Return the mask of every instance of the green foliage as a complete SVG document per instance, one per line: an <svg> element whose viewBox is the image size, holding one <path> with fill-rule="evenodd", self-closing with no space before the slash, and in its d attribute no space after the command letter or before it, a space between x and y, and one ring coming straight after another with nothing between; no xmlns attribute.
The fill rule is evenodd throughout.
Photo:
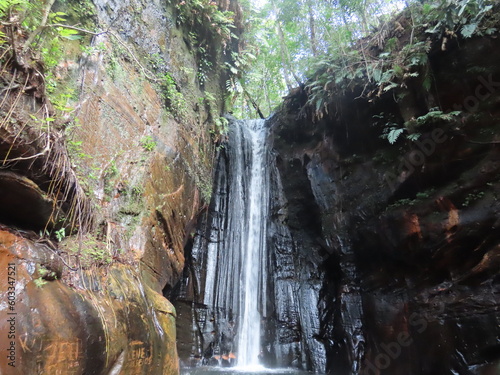
<svg viewBox="0 0 500 375"><path fill-rule="evenodd" d="M314 64L315 70L306 87L308 94L308 106L312 108L318 118L323 117L327 105L336 95L349 90L355 85L363 85L370 90L365 90L364 95L368 97L379 96L391 90L404 86L405 81L418 78L422 75L422 86L425 91L430 90L430 79L428 75L428 61L427 54L430 50L430 41L417 41L400 49L389 52L382 52L377 56L368 56L364 50L364 46L360 46L363 50L350 50L344 54L336 54L332 56L319 58ZM400 131L393 131L390 138L394 142L401 133Z"/></svg>
<svg viewBox="0 0 500 375"><path fill-rule="evenodd" d="M457 116L461 115L462 111L454 111L445 113L437 108L433 108L426 114L410 120L405 123L405 127L409 129L417 129L425 127L430 125L434 125L442 123L446 123L455 121Z"/></svg>
<svg viewBox="0 0 500 375"><path fill-rule="evenodd" d="M94 266L105 266L110 264L113 260L111 250L105 242L98 240L95 236L88 234L77 238L68 238L61 246L67 253L75 257L79 260L79 265L84 268L88 268Z"/></svg>
<svg viewBox="0 0 500 375"><path fill-rule="evenodd" d="M438 1L432 1L423 5L422 12L428 22L430 20L434 25L426 30L427 33L453 36L459 33L466 39L476 34L480 35L489 34L493 30L481 30L480 26L482 19L493 9L493 1L489 0L442 0Z"/></svg>
<svg viewBox="0 0 500 375"><path fill-rule="evenodd" d="M58 242L61 242L66 236L66 232L64 227L60 229L56 231L55 230L55 235Z"/></svg>
<svg viewBox="0 0 500 375"><path fill-rule="evenodd" d="M213 66L213 64L210 60L210 56L208 52L207 48L204 47L199 45L198 50L199 57L198 68L197 78L201 85L204 85L208 78Z"/></svg>
<svg viewBox="0 0 500 375"><path fill-rule="evenodd" d="M117 175L119 171L117 167L115 159L114 161L113 159L109 166L105 174L105 176L109 178Z"/></svg>
<svg viewBox="0 0 500 375"><path fill-rule="evenodd" d="M377 25L382 14L390 11L386 1L379 0L339 1L308 1L276 0L266 4L258 9L254 8L246 9L246 17L251 26L242 37L246 46L235 62L243 60L244 74L236 63L228 67L237 78L227 85L237 93L231 100L232 110L238 116L245 115L253 118L253 105L247 97L252 97L265 115L270 114L281 101L287 91L305 81L317 68L324 67L324 77L311 77L311 81L318 81L312 86L318 86L311 93L314 97L311 103L313 107L322 110L326 109L325 104L331 99L328 90L321 91L320 87L331 86L337 83L363 77L363 70L350 64L360 57L356 52L352 52L352 45L361 35L366 34L373 25ZM331 65L332 60L337 60L336 68ZM339 73L332 76L333 70ZM364 25L361 31L358 25Z"/></svg>
<svg viewBox="0 0 500 375"><path fill-rule="evenodd" d="M431 196L435 191L435 189L433 188L426 190L422 192L417 192L416 195L416 199L418 199L422 200L430 198Z"/></svg>
<svg viewBox="0 0 500 375"><path fill-rule="evenodd" d="M82 146L83 142L81 141L70 140L68 141L67 142L68 150L71 158L74 159L83 159L91 156L85 154L82 150Z"/></svg>
<svg viewBox="0 0 500 375"><path fill-rule="evenodd" d="M223 11L219 10L217 3L211 0L189 0L187 1L182 1L176 5L178 12L178 23L191 26L201 31L208 32L215 39L221 39L223 43L227 43L233 36L232 29L234 29L234 13L229 11Z"/></svg>
<svg viewBox="0 0 500 375"><path fill-rule="evenodd" d="M46 283L47 285L47 281L40 277L39 278L33 279L33 281L36 287L39 288L43 287Z"/></svg>
<svg viewBox="0 0 500 375"><path fill-rule="evenodd" d="M87 248L85 254L90 260L95 262L100 265L106 265L111 263L112 261L112 257L104 246L88 246L87 244Z"/></svg>
<svg viewBox="0 0 500 375"><path fill-rule="evenodd" d="M74 97L74 91L67 83L61 84L65 77L56 73L56 69L61 63L68 45L83 38L83 34L75 27L66 24L69 16L66 12L45 9L50 3L46 1L12 0L0 0L0 19L7 25L13 24L17 34L22 36L16 36L15 41L9 39L5 33L0 33L0 48L6 44L12 44L16 49L15 59L22 65L30 63L25 59L31 57L42 62L44 67L42 71L45 91L46 94L56 110L64 112L72 111L67 102ZM77 4L65 4L65 8L69 13L76 14L82 19L89 19L88 14L93 12L94 6L90 1L86 0ZM3 58L9 59L9 55L1 54ZM56 8L61 6L57 3Z"/></svg>
<svg viewBox="0 0 500 375"><path fill-rule="evenodd" d="M8 11L11 7L15 7L16 5L23 4L23 3L27 5L28 1L12 0L0 0L0 17L4 17L8 12Z"/></svg>
<svg viewBox="0 0 500 375"><path fill-rule="evenodd" d="M198 186L200 189L201 195L204 202L210 202L212 193L213 186L211 182L204 180L203 180L199 182Z"/></svg>
<svg viewBox="0 0 500 375"><path fill-rule="evenodd" d="M387 211L393 208L406 207L412 207L416 205L422 201L429 198L434 192L435 190L432 188L422 192L417 192L415 197L414 199L408 198L403 198L396 201L392 204L387 207Z"/></svg>
<svg viewBox="0 0 500 375"><path fill-rule="evenodd" d="M199 98L200 105L204 105L209 115L209 120L212 126L210 127L209 131L212 136L212 141L215 143L220 143L220 141L224 140L229 130L228 126L230 122L225 118L220 116L217 104L217 99L211 92L205 91L204 95L206 96Z"/></svg>
<svg viewBox="0 0 500 375"><path fill-rule="evenodd" d="M40 118L34 115L30 114L30 117L32 121L30 123L33 127L38 129L44 132L50 132L51 124L56 120L52 117L50 117Z"/></svg>
<svg viewBox="0 0 500 375"><path fill-rule="evenodd" d="M472 193L469 193L464 200L463 204L462 205L463 207L467 207L473 202L479 200L485 196L485 192L481 191L476 191Z"/></svg>
<svg viewBox="0 0 500 375"><path fill-rule="evenodd" d="M4 19L8 16L9 12L12 14L18 14L22 17L21 19L21 23L23 27L29 30L33 30L37 27L39 23L40 13L40 8L41 4L27 0L0 0L0 18Z"/></svg>
<svg viewBox="0 0 500 375"><path fill-rule="evenodd" d="M397 123L392 115L386 118L386 114L382 113L373 116L374 122L372 125L382 127L382 133L380 137L384 139L387 139L390 144L394 144L404 134L406 135L406 139L413 142L419 139L421 135L420 131L440 125L452 124L456 122L457 118L462 112L456 111L445 113L437 108L431 108L427 114L412 119L406 122L402 125Z"/></svg>
<svg viewBox="0 0 500 375"><path fill-rule="evenodd" d="M162 56L158 53L154 53L149 55L149 63L153 70L156 71L161 71L165 69L166 67L166 63Z"/></svg>
<svg viewBox="0 0 500 375"><path fill-rule="evenodd" d="M217 3L211 0L184 0L179 2L176 6L178 12L177 17L177 24L186 26L190 30L189 35L189 43L194 49L198 58L198 72L197 76L201 86L205 83L213 66L212 60L220 53L224 52L228 49L231 40L238 37L232 32L235 29L233 12L219 9Z"/></svg>
<svg viewBox="0 0 500 375"><path fill-rule="evenodd" d="M404 207L413 206L416 204L416 200L411 199L407 198L402 198L387 207L387 209L393 208Z"/></svg>
<svg viewBox="0 0 500 375"><path fill-rule="evenodd" d="M215 127L215 133L221 136L226 136L229 130L229 121L224 117L220 117L214 120Z"/></svg>
<svg viewBox="0 0 500 375"><path fill-rule="evenodd" d="M356 87L365 87L362 96L372 98L394 90L398 97L411 79L413 87L418 83L425 93L432 89L433 79L427 56L436 38L442 38L442 48L446 48L446 39L491 34L497 30L485 21L491 13L493 0L447 0L407 1L404 16L409 23L390 21L394 11L400 11L404 2L393 0L341 0L330 2L276 0L256 9L247 9L246 14L252 27L242 36L252 57L242 74L238 57L227 67L236 77L227 85L235 94L231 101L236 116L251 116L253 108L243 95L247 92L266 113L270 113L290 88L304 81L308 98L308 108L319 118L325 115L333 98ZM394 131L391 135L391 141L402 135L401 131Z"/></svg>
<svg viewBox="0 0 500 375"><path fill-rule="evenodd" d="M404 130L403 128L398 128L400 129L391 129L388 134L387 137L388 140L390 144L394 144L400 135L402 134Z"/></svg>
<svg viewBox="0 0 500 375"><path fill-rule="evenodd" d="M132 197L137 200L141 199L143 196L144 192L144 188L141 186L134 186L132 189Z"/></svg>
<svg viewBox="0 0 500 375"><path fill-rule="evenodd" d="M181 121L187 116L188 110L186 99L182 93L179 89L173 77L169 73L165 73L160 80L160 89L163 97L166 102L166 104L170 109L173 115L176 120Z"/></svg>
<svg viewBox="0 0 500 375"><path fill-rule="evenodd" d="M46 68L46 69L50 70L56 67L59 63L63 54L62 46L58 38L56 37L47 41L41 49L41 58Z"/></svg>
<svg viewBox="0 0 500 375"><path fill-rule="evenodd" d="M81 45L82 52L85 54L90 55L97 52L105 52L107 49L106 44L105 46L104 42L101 42L95 45Z"/></svg>
<svg viewBox="0 0 500 375"><path fill-rule="evenodd" d="M375 126L382 126L382 133L380 137L388 140L390 144L394 144L403 133L406 130L397 123L392 114L387 115L390 117L386 118L386 113L385 115L383 112L378 115L374 115L373 118L375 120L373 124Z"/></svg>
<svg viewBox="0 0 500 375"><path fill-rule="evenodd" d="M40 266L37 268L37 272L40 277L40 279L49 280L53 280L57 279L57 276L56 272L50 270L43 266Z"/></svg>
<svg viewBox="0 0 500 375"><path fill-rule="evenodd" d="M154 137L147 135L149 136L144 136L140 141L140 143L144 150L149 151L147 152L152 151L156 148L156 143L153 138Z"/></svg>

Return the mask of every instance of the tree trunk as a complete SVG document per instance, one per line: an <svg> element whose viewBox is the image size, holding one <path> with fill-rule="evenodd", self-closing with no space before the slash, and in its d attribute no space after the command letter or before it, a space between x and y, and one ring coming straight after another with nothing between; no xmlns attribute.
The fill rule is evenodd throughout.
<svg viewBox="0 0 500 375"><path fill-rule="evenodd" d="M292 68L290 54L288 50L285 37L279 20L278 19L278 10L275 3L272 1L272 6L275 13L276 14L275 25L279 39L280 45L280 50L282 61L282 65L284 72L284 77L288 90L291 90L293 87L288 76L289 74L293 76L298 85L300 85L301 81L297 75L294 72Z"/></svg>
<svg viewBox="0 0 500 375"><path fill-rule="evenodd" d="M283 65L284 69L292 75L298 85L302 82L292 69L291 60L290 54L287 47L285 38L280 22L276 19L276 26L278 34L280 41L280 48L283 61ZM286 83L289 89L293 88L289 82ZM287 78L285 74L285 81Z"/></svg>
<svg viewBox="0 0 500 375"><path fill-rule="evenodd" d="M308 8L309 21L310 35L310 40L311 50L314 57L318 57L318 51L316 33L316 29L315 25L314 14L311 0L308 0L307 4Z"/></svg>

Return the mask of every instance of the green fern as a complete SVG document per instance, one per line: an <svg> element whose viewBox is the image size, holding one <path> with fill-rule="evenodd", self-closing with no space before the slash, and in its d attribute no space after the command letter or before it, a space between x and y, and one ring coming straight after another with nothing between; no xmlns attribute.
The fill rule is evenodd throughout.
<svg viewBox="0 0 500 375"><path fill-rule="evenodd" d="M390 144L394 144L402 133L403 133L404 129L402 128L398 128L400 129L393 129L389 131L387 138Z"/></svg>

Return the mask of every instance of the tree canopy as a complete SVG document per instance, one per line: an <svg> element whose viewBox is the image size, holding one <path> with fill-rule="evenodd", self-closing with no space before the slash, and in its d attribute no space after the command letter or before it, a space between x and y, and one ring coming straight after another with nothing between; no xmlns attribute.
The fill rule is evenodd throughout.
<svg viewBox="0 0 500 375"><path fill-rule="evenodd" d="M313 77L319 71L349 71L350 66L359 62L363 63L368 80L389 80L387 72L392 67L373 67L360 44L372 42L374 37L379 38L384 45L381 52L390 54L395 47L395 40L387 41L383 31L395 17L398 12L408 12L412 30L420 27L429 35L439 34L443 37L469 37L478 32L479 21L491 10L493 0L405 0L270 0L258 6L247 1L243 4L246 22L246 30L243 36L245 48L235 57L235 62L228 67L234 76L227 84L232 93L231 102L233 112L239 117L269 116L287 93L294 87L310 84ZM413 38L413 33L407 42L410 46L419 41ZM389 27L401 27L394 23Z"/></svg>

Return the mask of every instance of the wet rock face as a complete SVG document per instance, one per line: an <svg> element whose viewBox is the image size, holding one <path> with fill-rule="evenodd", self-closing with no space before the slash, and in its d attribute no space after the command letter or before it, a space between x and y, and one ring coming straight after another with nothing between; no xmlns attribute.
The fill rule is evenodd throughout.
<svg viewBox="0 0 500 375"><path fill-rule="evenodd" d="M268 247L270 251L269 284L269 316L266 321L266 327L268 331L266 335L269 364L278 367L293 367L312 371L323 372L325 367L325 354L323 345L317 338L320 321L317 307L321 282L320 272L317 267L321 262L320 246L315 239L318 223L309 215L315 212L316 205L314 203L307 208L303 204L312 194L307 184L301 184L304 179L295 178L293 186L286 185L281 179L278 166L274 164L271 171L271 184L270 213L271 220L268 237ZM300 226L300 218L304 219L305 226ZM291 189L287 191L284 186Z"/></svg>
<svg viewBox="0 0 500 375"><path fill-rule="evenodd" d="M315 123L310 119L297 116L303 99L299 93L272 119L279 172L288 206L288 228L295 238L306 237L316 240L307 244L308 251L322 257L318 267L322 281L317 308L321 323L317 337L325 346L328 372L336 375L451 374L470 375L497 374L500 370L499 329L500 209L500 152L498 146L498 103L500 91L493 87L500 78L500 71L489 57L498 46L496 39L486 39L430 56L437 89L432 99L440 102L444 112L460 107L464 110L456 123L439 122L423 128L419 142L391 144L379 138L380 129L373 125L373 116L382 112L405 117L407 101L396 103L384 96L372 102L356 99L358 91L336 100L344 105L342 111ZM415 97L414 115L420 116L427 99ZM484 67L485 76L477 76L471 67ZM475 96L477 92L489 94L481 100Z"/></svg>
<svg viewBox="0 0 500 375"><path fill-rule="evenodd" d="M0 274L6 281L8 269L16 271L10 274L15 281L15 304L8 305L13 309L6 309L9 284L3 282L0 291L2 306L0 333L6 337L11 332L10 344L14 353L10 360L4 355L0 360L0 371L6 374L32 374L44 372L55 374L173 374L178 372L178 363L176 354L175 309L167 300L144 283L138 273L130 266L111 266L105 274L92 270L75 272L72 285L59 281L65 263L56 250L43 243L36 243L19 236L16 232L2 227L0 231ZM14 325L7 320L14 317ZM7 316L7 312L16 314Z"/></svg>

